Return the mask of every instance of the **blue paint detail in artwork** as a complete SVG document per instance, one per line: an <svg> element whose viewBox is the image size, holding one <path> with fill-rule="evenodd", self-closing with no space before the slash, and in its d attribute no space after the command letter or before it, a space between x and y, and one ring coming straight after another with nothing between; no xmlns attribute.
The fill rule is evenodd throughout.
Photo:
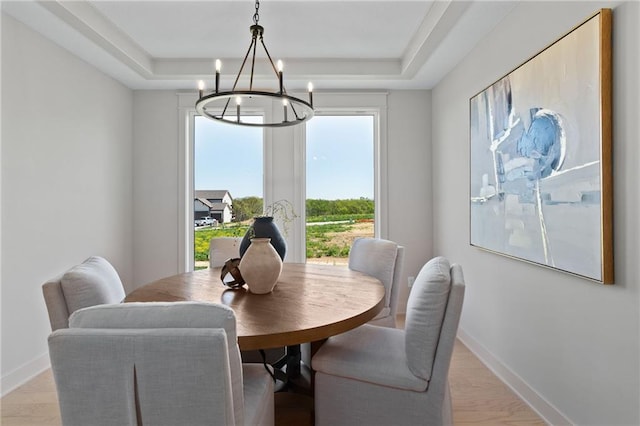
<svg viewBox="0 0 640 426"><path fill-rule="evenodd" d="M497 156L496 159L496 170L498 178L500 184L504 184L506 182L505 171L502 158L501 156Z"/></svg>
<svg viewBox="0 0 640 426"><path fill-rule="evenodd" d="M561 161L563 140L562 135L562 129L558 115L551 111L538 108L534 108L530 110L532 121L527 131L522 137L518 143L518 151L521 155L535 160L533 170L528 172L528 178L532 180L537 180L549 176L554 170L558 170Z"/></svg>
<svg viewBox="0 0 640 426"><path fill-rule="evenodd" d="M587 192L583 192L581 196L581 203L583 204L587 204L600 205L601 203L601 191L589 191Z"/></svg>

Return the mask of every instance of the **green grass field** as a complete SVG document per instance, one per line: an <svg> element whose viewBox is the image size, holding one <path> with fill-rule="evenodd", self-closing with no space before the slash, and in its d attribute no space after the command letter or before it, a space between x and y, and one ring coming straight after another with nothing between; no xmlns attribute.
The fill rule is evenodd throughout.
<svg viewBox="0 0 640 426"><path fill-rule="evenodd" d="M307 226L307 241L306 254L307 258L333 257L344 258L348 257L350 247L352 239L347 237L359 223L372 221L373 215L343 215L323 216L308 218L307 223L350 221L345 223L332 223ZM194 243L195 261L208 261L209 240L214 237L235 236L244 236L249 225L234 225L228 226L220 226L216 228L204 228L195 230Z"/></svg>

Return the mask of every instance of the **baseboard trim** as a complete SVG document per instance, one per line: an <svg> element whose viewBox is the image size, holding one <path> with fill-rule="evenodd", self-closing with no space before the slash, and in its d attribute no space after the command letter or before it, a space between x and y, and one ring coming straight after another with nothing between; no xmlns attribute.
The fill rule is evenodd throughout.
<svg viewBox="0 0 640 426"><path fill-rule="evenodd" d="M45 352L44 354L10 372L1 378L0 391L0 396L3 397L17 388L21 386L50 367L50 361L48 352Z"/></svg>
<svg viewBox="0 0 640 426"><path fill-rule="evenodd" d="M475 339L466 333L463 329L459 328L457 336L460 341L488 368L529 406L549 425L562 426L570 426L574 424L563 415L560 411L547 401L532 388L520 377L506 366L489 351Z"/></svg>

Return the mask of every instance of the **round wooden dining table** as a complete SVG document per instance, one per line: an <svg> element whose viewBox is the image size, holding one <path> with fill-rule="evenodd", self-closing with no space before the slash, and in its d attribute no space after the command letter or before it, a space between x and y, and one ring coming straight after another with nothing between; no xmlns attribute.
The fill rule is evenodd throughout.
<svg viewBox="0 0 640 426"><path fill-rule="evenodd" d="M193 301L222 303L232 308L236 316L238 343L241 350L266 349L322 341L330 336L342 333L361 325L374 318L383 307L385 292L384 287L378 279L342 266L310 264L284 263L282 272L273 291L267 294L253 294L244 286L238 289L231 289L223 285L220 278L220 268L206 269L180 274L155 281L140 287L127 295L124 302Z"/></svg>

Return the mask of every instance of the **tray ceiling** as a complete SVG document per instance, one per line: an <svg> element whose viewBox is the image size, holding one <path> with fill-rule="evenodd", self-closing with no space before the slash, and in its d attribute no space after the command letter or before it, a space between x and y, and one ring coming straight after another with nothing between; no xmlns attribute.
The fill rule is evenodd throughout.
<svg viewBox="0 0 640 426"><path fill-rule="evenodd" d="M496 26L513 7L514 2L496 1L375 1L263 0L260 4L260 24L265 28L264 40L274 60L281 59L285 62L285 82L289 90L301 89L311 80L317 89L427 89L432 87L466 55L484 35ZM230 88L249 44L254 2L245 0L179 1L82 1L2 1L2 10L133 89L193 89L199 79L212 80L214 59L223 60L222 85ZM257 70L257 84L272 78L266 66Z"/></svg>

